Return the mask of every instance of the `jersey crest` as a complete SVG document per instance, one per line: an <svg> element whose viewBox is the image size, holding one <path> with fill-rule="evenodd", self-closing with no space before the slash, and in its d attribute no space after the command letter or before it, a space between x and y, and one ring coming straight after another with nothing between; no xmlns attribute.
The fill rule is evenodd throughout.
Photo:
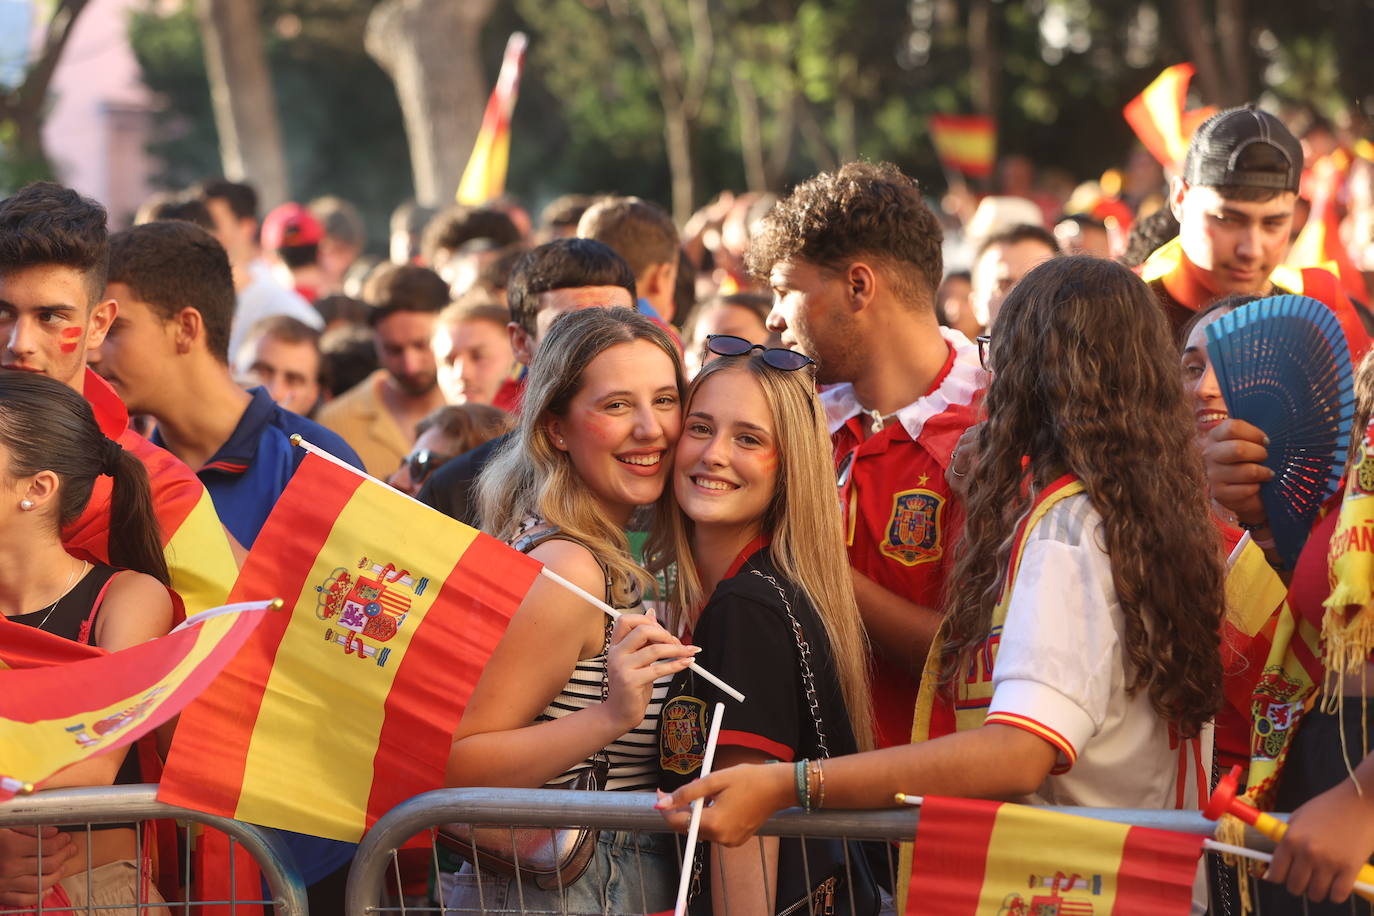
<svg viewBox="0 0 1374 916"><path fill-rule="evenodd" d="M918 488L894 494L892 511L886 526L885 537L878 546L882 554L907 566L913 566L939 560L943 553L942 534L942 518L946 497L931 490Z"/></svg>
<svg viewBox="0 0 1374 916"><path fill-rule="evenodd" d="M682 775L688 775L696 772L701 768L706 742L706 704L703 700L688 696L677 696L665 703L660 714L660 765L662 769Z"/></svg>

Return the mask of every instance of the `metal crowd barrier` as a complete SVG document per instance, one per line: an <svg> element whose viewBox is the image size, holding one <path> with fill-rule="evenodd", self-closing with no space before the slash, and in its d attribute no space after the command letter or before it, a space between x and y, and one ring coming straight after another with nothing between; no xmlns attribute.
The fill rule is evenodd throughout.
<svg viewBox="0 0 1374 916"><path fill-rule="evenodd" d="M190 872L190 822L212 827L228 835L231 850L238 845L251 854L269 890L270 899L258 899L181 900L158 903L93 903L70 907L27 906L7 909L0 904L0 914L67 913L104 914L150 912L189 916L205 912L205 907L225 907L219 912L246 913L252 908L273 907L276 916L308 916L306 889L287 850L275 834L254 825L161 803L156 800L157 785L141 785L48 790L0 804L0 828L83 825L92 836L90 825L135 822L141 849L143 821L169 819L179 822L178 833L188 841L179 845L185 855L183 876ZM178 862L162 862L162 868L179 868ZM141 884L144 877L140 860L136 880ZM229 886L234 886L232 860ZM90 845L88 841L88 868L89 873Z"/></svg>
<svg viewBox="0 0 1374 916"><path fill-rule="evenodd" d="M555 790L468 788L433 791L414 797L385 814L364 837L350 869L346 894L346 916L370 916L377 913L552 914L575 916L587 911L567 907L560 892L557 904L530 904L517 888L502 896L488 891L479 895L479 906L459 906L444 900L437 887L432 901L383 900L388 874L401 874L397 852L411 838L428 831L434 839L436 825L453 823L513 828L586 826L644 834L663 834L666 827L650 793L561 791ZM914 839L920 816L919 808L870 811L806 811L792 809L776 814L760 830L759 835L899 842ZM1120 823L1212 836L1216 825L1198 812L1065 807L1053 810ZM498 889L502 880L477 866L466 880ZM1246 842L1252 849L1272 851L1273 843L1249 828ZM895 849L888 845L887 876L895 886L897 859ZM645 908L630 905L624 911L644 916ZM593 910L590 916L607 916L617 910ZM804 906L792 916L809 916ZM682 848L679 836L676 846L680 861ZM438 853L431 860L437 870ZM1214 910L1226 916L1225 908ZM812 916L825 910L819 906Z"/></svg>

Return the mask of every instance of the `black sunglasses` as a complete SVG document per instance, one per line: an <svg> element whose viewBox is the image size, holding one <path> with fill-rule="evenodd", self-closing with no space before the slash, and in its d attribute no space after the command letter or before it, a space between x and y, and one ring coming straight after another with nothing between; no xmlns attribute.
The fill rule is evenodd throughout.
<svg viewBox="0 0 1374 916"><path fill-rule="evenodd" d="M815 364L814 360L802 353L784 348L771 348L761 344L755 344L741 337L730 335L708 335L705 344L706 349L712 354L729 357L746 355L754 350L762 350L762 358L766 365L782 371L795 371Z"/></svg>
<svg viewBox="0 0 1374 916"><path fill-rule="evenodd" d="M406 460L412 483L417 486L421 484L441 465L447 462L454 456L440 453L427 449L419 449L407 456Z"/></svg>
<svg viewBox="0 0 1374 916"><path fill-rule="evenodd" d="M991 339L989 335L981 335L976 337L976 341L979 351L980 363L984 369L988 369L988 354Z"/></svg>

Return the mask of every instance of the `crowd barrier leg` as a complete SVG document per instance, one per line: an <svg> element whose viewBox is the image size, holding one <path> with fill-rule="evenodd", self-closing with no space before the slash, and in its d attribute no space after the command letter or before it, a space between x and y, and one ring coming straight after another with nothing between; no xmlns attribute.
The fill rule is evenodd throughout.
<svg viewBox="0 0 1374 916"><path fill-rule="evenodd" d="M64 881L61 894L51 893L34 905L18 907L0 904L0 914L79 913L88 916L116 916L122 914L157 916L257 916L271 912L278 916L308 916L307 892L288 852L273 832L238 821L157 802L155 785L48 790L0 804L0 829L23 827L80 827L85 831L86 867ZM229 893L221 899L193 899L187 877L192 873L192 830L198 827L215 829L227 837ZM95 850L100 841L99 825L134 823L137 857L97 867ZM259 886L246 892L234 873L241 856L234 852L250 855L269 891L264 899ZM145 824L154 821L175 821L179 844L162 843L154 850ZM138 902L110 903L108 897L128 898L132 888ZM162 895L154 882L154 861L162 889L177 892ZM37 868L43 870L41 848Z"/></svg>

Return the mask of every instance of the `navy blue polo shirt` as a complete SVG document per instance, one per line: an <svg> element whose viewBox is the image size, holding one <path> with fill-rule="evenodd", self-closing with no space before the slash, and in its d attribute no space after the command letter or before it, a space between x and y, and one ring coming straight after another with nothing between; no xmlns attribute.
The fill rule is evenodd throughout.
<svg viewBox="0 0 1374 916"><path fill-rule="evenodd" d="M307 453L289 442L290 435L298 433L307 441L360 469L364 466L352 448L337 434L312 421L279 407L262 386L249 391L252 398L233 433L197 474L209 493L219 518L236 540L246 548L251 547L276 502ZM155 431L151 440L165 447L159 432Z"/></svg>

